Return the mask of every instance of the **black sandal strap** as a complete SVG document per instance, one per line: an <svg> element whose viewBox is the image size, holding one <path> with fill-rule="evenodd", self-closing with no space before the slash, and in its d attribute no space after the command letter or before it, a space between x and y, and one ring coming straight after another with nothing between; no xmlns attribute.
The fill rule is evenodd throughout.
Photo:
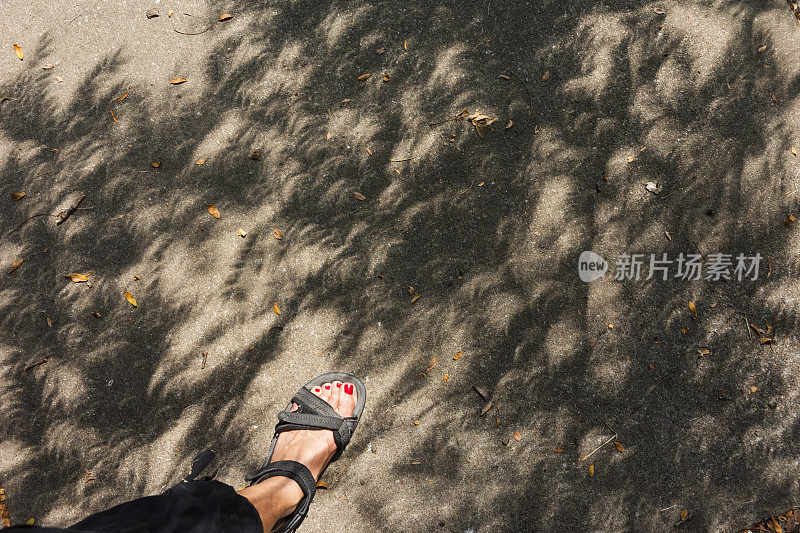
<svg viewBox="0 0 800 533"><path fill-rule="evenodd" d="M289 517L287 522L276 531L280 533L294 531L302 522L307 514L316 491L316 480L308 468L304 465L295 461L277 461L266 465L248 475L245 479L251 486L271 477L280 476L287 477L297 482L304 494L303 498Z"/></svg>

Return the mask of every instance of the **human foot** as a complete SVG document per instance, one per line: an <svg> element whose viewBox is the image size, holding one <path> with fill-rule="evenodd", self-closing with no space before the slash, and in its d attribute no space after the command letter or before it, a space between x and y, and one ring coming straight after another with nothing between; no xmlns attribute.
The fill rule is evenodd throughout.
<svg viewBox="0 0 800 533"><path fill-rule="evenodd" d="M295 461L307 466L316 481L337 451L332 430L293 430L281 432L278 436L270 463L278 461ZM275 476L254 485L238 491L252 503L261 516L265 531L270 531L277 520L290 514L303 497L302 489L296 482L286 477ZM353 383L335 381L312 388L311 392L326 402L342 417L352 417L357 399L357 393ZM293 404L291 411L297 410L298 406Z"/></svg>

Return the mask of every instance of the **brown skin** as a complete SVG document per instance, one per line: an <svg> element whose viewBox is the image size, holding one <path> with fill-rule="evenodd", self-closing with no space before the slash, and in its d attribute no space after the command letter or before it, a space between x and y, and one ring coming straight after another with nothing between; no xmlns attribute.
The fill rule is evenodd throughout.
<svg viewBox="0 0 800 533"><path fill-rule="evenodd" d="M271 462L283 460L293 460L301 463L308 467L316 481L337 450L331 430L296 430L281 433L278 438ZM242 489L238 493L248 499L257 510L261 518L265 533L271 531L280 519L289 515L304 496L300 486L290 478L275 476L253 486ZM352 416L356 401L356 390L352 383L335 382L327 383L311 391L327 402L343 417ZM291 410L298 409L295 404Z"/></svg>

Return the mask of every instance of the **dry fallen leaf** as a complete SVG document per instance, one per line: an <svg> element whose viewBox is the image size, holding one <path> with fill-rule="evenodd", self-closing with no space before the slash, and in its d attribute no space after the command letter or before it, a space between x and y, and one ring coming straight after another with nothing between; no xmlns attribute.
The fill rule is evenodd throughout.
<svg viewBox="0 0 800 533"><path fill-rule="evenodd" d="M41 67L43 70L47 70L55 68L55 65L51 64L46 64Z"/></svg>
<svg viewBox="0 0 800 533"><path fill-rule="evenodd" d="M151 165L154 168L159 168L161 165L161 161L154 161L156 162L152 162Z"/></svg>
<svg viewBox="0 0 800 533"><path fill-rule="evenodd" d="M404 50L408 50L407 44L407 40L404 40L403 45Z"/></svg>
<svg viewBox="0 0 800 533"><path fill-rule="evenodd" d="M148 10L147 10L145 14L147 19L150 19L158 17L160 13L158 9L156 8L152 8Z"/></svg>
<svg viewBox="0 0 800 533"><path fill-rule="evenodd" d="M444 374L443 378L443 382L447 383L449 378L449 374Z"/></svg>
<svg viewBox="0 0 800 533"><path fill-rule="evenodd" d="M218 209L214 204L208 204L208 208L207 206L208 211L214 218L219 219L221 215Z"/></svg>
<svg viewBox="0 0 800 533"><path fill-rule="evenodd" d="M360 81L364 81L368 79L371 75L371 73L366 73L357 77L358 80Z"/></svg>
<svg viewBox="0 0 800 533"><path fill-rule="evenodd" d="M653 9L656 14L661 15L665 14L665 10L663 8L659 7L656 7Z"/></svg>
<svg viewBox="0 0 800 533"><path fill-rule="evenodd" d="M697 310L695 305L692 301L688 301L688 306L690 310L691 311L692 311L696 318L698 315Z"/></svg>
<svg viewBox="0 0 800 533"><path fill-rule="evenodd" d="M412 304L413 304L419 299L421 295L419 294L415 294L417 295L413 296L410 302Z"/></svg>
<svg viewBox="0 0 800 533"><path fill-rule="evenodd" d="M685 326L681 329L681 332L684 336L689 330L689 328Z"/></svg>
<svg viewBox="0 0 800 533"><path fill-rule="evenodd" d="M115 114L112 108L110 111L111 116L115 123L119 123L119 121L115 115Z"/></svg>
<svg viewBox="0 0 800 533"><path fill-rule="evenodd" d="M522 438L522 436L519 432L515 431L513 433L513 438L518 442L520 442Z"/></svg>
<svg viewBox="0 0 800 533"><path fill-rule="evenodd" d="M354 192L353 195L356 199L361 201L365 201L366 197L362 194L358 192Z"/></svg>
<svg viewBox="0 0 800 533"><path fill-rule="evenodd" d="M391 76L390 73L386 72L384 75L383 80L383 82L388 82L391 80Z"/></svg>
<svg viewBox="0 0 800 533"><path fill-rule="evenodd" d="M594 476L595 470L594 465L593 463L589 465L588 470L588 477L592 478Z"/></svg>
<svg viewBox="0 0 800 533"><path fill-rule="evenodd" d="M138 306L137 302L135 299L129 291L125 291L124 296L127 301L134 307Z"/></svg>
<svg viewBox="0 0 800 533"><path fill-rule="evenodd" d="M318 488L323 489L327 489L329 488L325 481L319 480L321 481L317 481L316 486Z"/></svg>
<svg viewBox="0 0 800 533"><path fill-rule="evenodd" d="M454 357L453 355L453 360L457 360L461 357L462 353L462 352L459 351Z"/></svg>
<svg viewBox="0 0 800 533"><path fill-rule="evenodd" d="M513 122L510 118L506 126L505 125L505 129L509 129L513 126Z"/></svg>
<svg viewBox="0 0 800 533"><path fill-rule="evenodd" d="M420 426L420 422L419 420L415 420L414 419L413 424L418 426L419 424Z"/></svg>
<svg viewBox="0 0 800 533"><path fill-rule="evenodd" d="M24 258L17 260L13 262L8 272L8 274L10 274L14 271L20 267L24 260Z"/></svg>
<svg viewBox="0 0 800 533"><path fill-rule="evenodd" d="M760 343L761 345L770 344L774 344L774 339L767 337L764 337L760 338Z"/></svg>
<svg viewBox="0 0 800 533"><path fill-rule="evenodd" d="M233 18L233 15L228 13L226 13L219 16L218 21L221 22L227 21Z"/></svg>
<svg viewBox="0 0 800 533"><path fill-rule="evenodd" d="M0 99L0 103L5 102L3 101L10 100L11 98L6 96L1 98Z"/></svg>
<svg viewBox="0 0 800 533"><path fill-rule="evenodd" d="M684 521L687 519L688 515L688 510L684 509L681 512L680 516L680 520L683 521Z"/></svg>
<svg viewBox="0 0 800 533"><path fill-rule="evenodd" d="M11 195L11 199L15 201L18 200L19 200L25 196L27 194L24 192L16 192Z"/></svg>
<svg viewBox="0 0 800 533"><path fill-rule="evenodd" d="M792 214L789 214L784 222L784 225L788 227L789 226L794 222L796 221L796 217Z"/></svg>
<svg viewBox="0 0 800 533"><path fill-rule="evenodd" d="M550 76L550 71L548 70L546 70L542 76L542 82L547 82Z"/></svg>
<svg viewBox="0 0 800 533"><path fill-rule="evenodd" d="M196 165L202 165L207 161L204 159L199 159L196 161Z"/></svg>
<svg viewBox="0 0 800 533"><path fill-rule="evenodd" d="M376 54L380 55L384 53L385 51L385 47L384 49L383 47L376 50Z"/></svg>
<svg viewBox="0 0 800 533"><path fill-rule="evenodd" d="M793 145L791 148L791 153L795 156L799 155L798 154L797 150Z"/></svg>
<svg viewBox="0 0 800 533"><path fill-rule="evenodd" d="M509 76L505 74L502 74L497 77L504 80L510 80L510 76Z"/></svg>
<svg viewBox="0 0 800 533"><path fill-rule="evenodd" d="M366 152L371 156L372 154L373 156L373 152L371 151L369 147L365 147Z"/></svg>
<svg viewBox="0 0 800 533"><path fill-rule="evenodd" d="M559 446L553 450L553 453L561 453L565 451L565 447L561 446Z"/></svg>
<svg viewBox="0 0 800 533"><path fill-rule="evenodd" d="M77 283L84 282L88 282L88 275L77 273L70 273L65 275L65 277L71 280L72 282Z"/></svg>
<svg viewBox="0 0 800 533"><path fill-rule="evenodd" d="M504 446L508 446L510 442L510 439L506 439L508 438L502 440L502 445Z"/></svg>
<svg viewBox="0 0 800 533"><path fill-rule="evenodd" d="M48 328L52 328L52 319L46 313L46 322L48 326Z"/></svg>
<svg viewBox="0 0 800 533"><path fill-rule="evenodd" d="M242 238L246 237L247 233L247 232L240 228L239 230L238 228L238 236L242 237Z"/></svg>
<svg viewBox="0 0 800 533"><path fill-rule="evenodd" d="M483 407L480 413L480 416L483 417L493 406L493 402L489 401Z"/></svg>
<svg viewBox="0 0 800 533"><path fill-rule="evenodd" d="M273 305L273 311L280 316L281 312L276 302L274 302Z"/></svg>
<svg viewBox="0 0 800 533"><path fill-rule="evenodd" d="M764 52L767 48L767 45L762 45L764 46L759 47L757 51L760 53Z"/></svg>
<svg viewBox="0 0 800 533"><path fill-rule="evenodd" d="M650 181L652 182L647 182L645 185L646 190L654 194L658 194L661 192L661 188L657 183ZM633 159L629 158L629 161L633 161L634 157Z"/></svg>
<svg viewBox="0 0 800 533"><path fill-rule="evenodd" d="M624 452L624 448L620 442L616 441L614 441L614 444L620 453Z"/></svg>
<svg viewBox="0 0 800 533"><path fill-rule="evenodd" d="M129 93L127 92L121 96L111 101L114 102L121 102L125 100L128 97Z"/></svg>
<svg viewBox="0 0 800 533"><path fill-rule="evenodd" d="M753 393L757 391L758 389L758 387L756 386L753 386L749 387L750 392Z"/></svg>
<svg viewBox="0 0 800 533"><path fill-rule="evenodd" d="M332 137L332 135L330 131L327 131L326 136L326 141L330 141Z"/></svg>
<svg viewBox="0 0 800 533"><path fill-rule="evenodd" d="M275 239L280 240L282 239L282 234L280 230L276 228L272 228L273 235Z"/></svg>
<svg viewBox="0 0 800 533"><path fill-rule="evenodd" d="M651 362L648 366L650 370L657 370L658 368L658 366L652 363Z"/></svg>
<svg viewBox="0 0 800 533"><path fill-rule="evenodd" d="M22 61L23 59L23 53L21 47L17 44L13 44L13 47L18 58Z"/></svg>
<svg viewBox="0 0 800 533"><path fill-rule="evenodd" d="M31 518L27 520L25 524L28 525L34 525L35 521L35 519L33 518Z"/></svg>
<svg viewBox="0 0 800 533"><path fill-rule="evenodd" d="M261 155L259 151L255 151L248 157L252 160L261 160Z"/></svg>
<svg viewBox="0 0 800 533"><path fill-rule="evenodd" d="M426 372L429 372L438 365L438 358L434 356L429 362L426 368Z"/></svg>
<svg viewBox="0 0 800 533"><path fill-rule="evenodd" d="M182 84L188 81L186 78L181 77L177 77L170 80L170 84L171 84L175 85Z"/></svg>

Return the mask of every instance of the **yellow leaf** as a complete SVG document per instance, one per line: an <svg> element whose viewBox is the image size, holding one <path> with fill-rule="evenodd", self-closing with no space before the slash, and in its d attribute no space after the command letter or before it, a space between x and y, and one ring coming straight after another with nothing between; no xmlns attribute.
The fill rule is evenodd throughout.
<svg viewBox="0 0 800 533"><path fill-rule="evenodd" d="M365 201L366 197L362 194L358 192L354 192L353 195L356 199L361 201Z"/></svg>
<svg viewBox="0 0 800 533"><path fill-rule="evenodd" d="M13 44L13 47L19 60L23 61L23 53L21 47L17 44Z"/></svg>
<svg viewBox="0 0 800 533"><path fill-rule="evenodd" d="M681 329L681 332L684 336L689 330L689 328L685 326Z"/></svg>
<svg viewBox="0 0 800 533"><path fill-rule="evenodd" d="M88 275L86 275L78 273L70 273L65 275L65 277L69 279L73 282L75 283L86 282L88 281Z"/></svg>
<svg viewBox="0 0 800 533"><path fill-rule="evenodd" d="M792 155L797 156L798 154L797 150L793 145L791 148Z"/></svg>
<svg viewBox="0 0 800 533"><path fill-rule="evenodd" d="M550 76L550 71L548 70L546 70L543 75L542 78L542 82L547 82Z"/></svg>
<svg viewBox="0 0 800 533"><path fill-rule="evenodd" d="M360 81L364 81L368 79L371 75L371 73L366 73L361 75L356 78Z"/></svg>
<svg viewBox="0 0 800 533"><path fill-rule="evenodd" d="M170 84L171 84L175 85L182 84L188 81L186 78L181 77L177 77L170 80Z"/></svg>
<svg viewBox="0 0 800 533"><path fill-rule="evenodd" d="M126 93L119 97L111 101L114 102L121 102L127 98L129 94L127 91Z"/></svg>
<svg viewBox="0 0 800 533"><path fill-rule="evenodd" d="M509 129L513 126L513 122L510 118L506 126L505 125L505 129Z"/></svg>
<svg viewBox="0 0 800 533"><path fill-rule="evenodd" d="M388 82L391 80L391 76L390 73L386 72L383 78L383 82Z"/></svg>
<svg viewBox="0 0 800 533"><path fill-rule="evenodd" d="M154 161L156 162L152 162L151 165L154 168L159 168L161 165L161 161Z"/></svg>
<svg viewBox="0 0 800 533"><path fill-rule="evenodd" d="M689 309L693 312L696 317L697 317L698 314L697 311L695 304L691 301L689 301L688 304Z"/></svg>
<svg viewBox="0 0 800 533"><path fill-rule="evenodd" d="M463 352L458 352L454 357L453 355L453 360L457 360L461 357L462 353Z"/></svg>
<svg viewBox="0 0 800 533"><path fill-rule="evenodd" d="M784 222L784 225L788 227L796 221L796 218L792 213L788 214L787 218Z"/></svg>
<svg viewBox="0 0 800 533"><path fill-rule="evenodd" d="M207 206L208 211L214 218L219 219L221 215L219 211L214 204L208 204L208 208Z"/></svg>
<svg viewBox="0 0 800 533"><path fill-rule="evenodd" d="M202 165L207 161L204 159L199 159L196 161L196 165Z"/></svg>
<svg viewBox="0 0 800 533"><path fill-rule="evenodd" d="M26 521L26 525L34 525L35 521L35 519L33 518L31 518Z"/></svg>
<svg viewBox="0 0 800 533"><path fill-rule="evenodd" d="M420 297L421 295L419 294L415 294L417 295L413 296L410 302L412 304L416 302Z"/></svg>
<svg viewBox="0 0 800 533"><path fill-rule="evenodd" d="M280 315L281 313L281 312L276 302L274 303L273 304L273 309L276 314Z"/></svg>
<svg viewBox="0 0 800 533"><path fill-rule="evenodd" d="M25 196L27 194L24 192L16 192L11 195L11 199L15 201L18 200L19 200Z"/></svg>
<svg viewBox="0 0 800 533"><path fill-rule="evenodd" d="M119 123L119 121L115 115L113 109L109 111L115 123Z"/></svg>
<svg viewBox="0 0 800 533"><path fill-rule="evenodd" d="M239 230L238 228L238 236L242 237L242 238L246 237L247 233L247 232L240 228Z"/></svg>
<svg viewBox="0 0 800 533"><path fill-rule="evenodd" d="M588 477L592 478L594 476L595 470L594 465L593 463L589 465L588 470Z"/></svg>
<svg viewBox="0 0 800 533"><path fill-rule="evenodd" d="M419 420L415 420L413 421L414 425L418 425L416 426L420 425L420 421Z"/></svg>
<svg viewBox="0 0 800 533"><path fill-rule="evenodd" d="M134 307L138 306L137 302L130 292L129 291L125 291L124 295L126 300Z"/></svg>
<svg viewBox="0 0 800 533"><path fill-rule="evenodd" d="M275 239L280 240L282 239L282 234L280 230L276 228L272 228L273 235Z"/></svg>
<svg viewBox="0 0 800 533"><path fill-rule="evenodd" d="M518 442L520 442L522 438L522 436L519 432L515 431L513 433L513 438Z"/></svg>
<svg viewBox="0 0 800 533"><path fill-rule="evenodd" d="M24 259L23 257L23 259L19 259L13 262L10 269L9 268L8 274L10 274L18 268L23 263Z"/></svg>
<svg viewBox="0 0 800 533"><path fill-rule="evenodd" d="M757 392L758 388L757 386L751 386L749 389L751 393Z"/></svg>
<svg viewBox="0 0 800 533"><path fill-rule="evenodd" d="M407 44L407 40L408 39L404 40L403 46L404 50L408 50Z"/></svg>
<svg viewBox="0 0 800 533"><path fill-rule="evenodd" d="M233 15L228 13L226 13L219 16L218 21L221 22L227 21L233 18Z"/></svg>
<svg viewBox="0 0 800 533"><path fill-rule="evenodd" d="M688 510L684 509L681 512L680 517L681 521L685 521L687 519L688 515Z"/></svg>
<svg viewBox="0 0 800 533"><path fill-rule="evenodd" d="M317 481L316 486L318 488L323 489L327 489L329 488L326 482L319 480L321 481Z"/></svg>
<svg viewBox="0 0 800 533"><path fill-rule="evenodd" d="M614 444L616 448L617 448L620 453L624 452L624 448L620 442L616 441L614 441Z"/></svg>
<svg viewBox="0 0 800 533"><path fill-rule="evenodd" d="M431 359L426 368L426 372L430 372L431 370L437 366L438 362L438 359L439 358L435 357Z"/></svg>
<svg viewBox="0 0 800 533"><path fill-rule="evenodd" d="M447 383L449 378L449 374L444 374L443 379L444 382Z"/></svg>

